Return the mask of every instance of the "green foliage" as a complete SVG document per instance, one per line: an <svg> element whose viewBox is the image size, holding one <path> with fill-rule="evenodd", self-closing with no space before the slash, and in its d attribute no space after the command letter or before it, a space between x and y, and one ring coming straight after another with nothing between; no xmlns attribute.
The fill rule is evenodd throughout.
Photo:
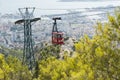
<svg viewBox="0 0 120 80"><path fill-rule="evenodd" d="M93 80L93 76L92 78L93 73L89 65L87 65L82 62L80 57L78 56L76 57L74 57L70 58L72 57L67 57L63 60L59 60L55 58L51 57L52 58L47 58L46 62L45 60L41 61L39 66L40 70L39 72L39 76L38 80Z"/></svg>
<svg viewBox="0 0 120 80"><path fill-rule="evenodd" d="M10 56L8 56L5 60L4 55L0 54L0 80L32 80L32 75L30 71L28 70L27 66L23 65L22 66L21 60L20 62L17 58Z"/></svg>
<svg viewBox="0 0 120 80"><path fill-rule="evenodd" d="M94 39L90 39L86 36L82 39L76 44L75 45L76 52L80 54L82 59L86 64L90 65L90 66L92 70L95 74L94 73L94 78L98 80L119 80L120 78L120 57L119 59L120 55L120 27L119 23L120 19L119 15L117 15L114 17L109 15L108 18L109 18L109 22L104 24L103 26L101 23L98 23L96 31L98 33L92 38Z"/></svg>
<svg viewBox="0 0 120 80"><path fill-rule="evenodd" d="M46 46L43 48L41 48L36 54L38 55L36 57L40 58L38 59L41 60L46 59L51 56L53 56L57 58L58 57L59 57L60 50L60 46L58 45L49 45L51 46Z"/></svg>

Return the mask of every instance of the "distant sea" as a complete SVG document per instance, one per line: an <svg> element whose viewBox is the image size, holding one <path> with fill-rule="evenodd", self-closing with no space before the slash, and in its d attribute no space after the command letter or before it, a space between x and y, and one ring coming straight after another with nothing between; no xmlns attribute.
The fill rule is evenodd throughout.
<svg viewBox="0 0 120 80"><path fill-rule="evenodd" d="M102 7L106 7L111 6L109 7L114 6L115 7L116 6L120 6L120 0L106 0L102 1L104 0L100 1L102 0L94 1L89 1L91 0L87 1L89 0L85 1L76 1L72 2L74 1L70 2L58 2L50 3L53 5L44 7L47 9L69 9L73 10L79 8L79 9L82 8L81 10L84 8L91 8ZM43 11L39 13L44 14L58 14L67 13L67 11L63 10L43 10Z"/></svg>

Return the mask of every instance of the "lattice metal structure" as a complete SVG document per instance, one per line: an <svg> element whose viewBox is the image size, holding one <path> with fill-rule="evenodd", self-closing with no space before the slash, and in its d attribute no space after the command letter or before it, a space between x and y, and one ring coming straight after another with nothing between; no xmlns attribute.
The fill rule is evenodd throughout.
<svg viewBox="0 0 120 80"><path fill-rule="evenodd" d="M24 43L23 58L23 64L24 64L28 65L30 70L35 66L35 59L33 50L33 46L32 31L32 23L37 21L41 19L39 18L33 18L33 14L35 9L34 7L32 8L19 8L19 10L21 14L23 19L16 21L15 24L19 24L23 23L24 25ZM30 9L31 11L32 12L29 11Z"/></svg>

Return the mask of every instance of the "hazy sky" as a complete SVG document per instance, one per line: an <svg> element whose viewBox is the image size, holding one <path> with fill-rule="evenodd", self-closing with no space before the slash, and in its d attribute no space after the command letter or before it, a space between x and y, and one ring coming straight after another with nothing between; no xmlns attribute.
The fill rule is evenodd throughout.
<svg viewBox="0 0 120 80"><path fill-rule="evenodd" d="M0 0L0 13L9 13L18 12L18 8L29 7L31 7L44 8L42 9L47 8L77 8L90 7L94 7L99 6L97 7L104 6L112 5L116 6L120 5L120 1L112 0L114 1L104 1L106 0L97 2L92 1L86 2L55 2L59 0ZM43 12L45 11L40 11Z"/></svg>

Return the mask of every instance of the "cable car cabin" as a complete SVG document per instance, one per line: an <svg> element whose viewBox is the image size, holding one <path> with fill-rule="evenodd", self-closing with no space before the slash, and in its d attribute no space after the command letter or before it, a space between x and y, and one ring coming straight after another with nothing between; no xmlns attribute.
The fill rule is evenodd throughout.
<svg viewBox="0 0 120 80"><path fill-rule="evenodd" d="M60 45L64 44L64 42L63 33L61 32L52 32L52 44L60 44Z"/></svg>

